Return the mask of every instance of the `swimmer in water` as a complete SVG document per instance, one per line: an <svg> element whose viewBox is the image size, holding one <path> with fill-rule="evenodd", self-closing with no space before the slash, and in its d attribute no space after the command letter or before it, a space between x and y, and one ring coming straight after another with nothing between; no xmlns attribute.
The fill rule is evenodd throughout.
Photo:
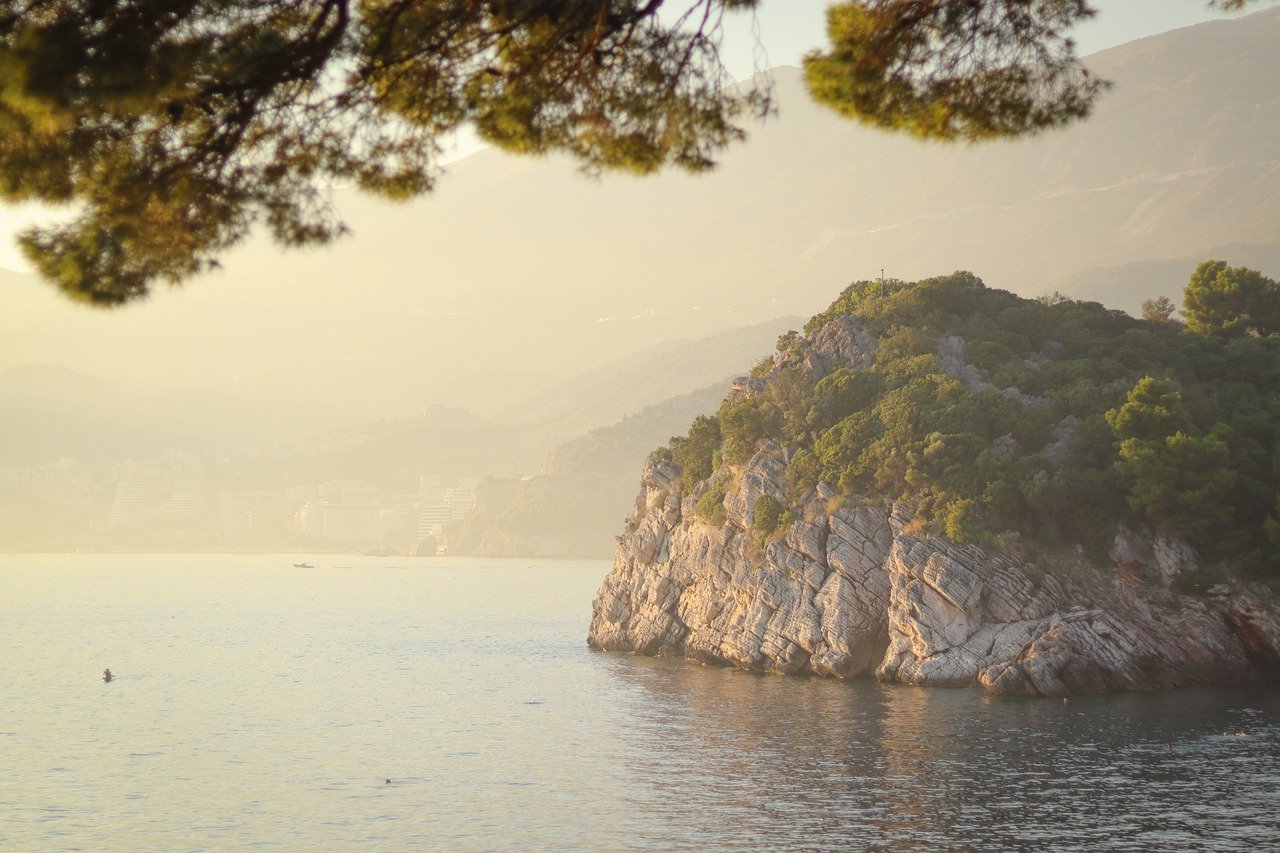
<svg viewBox="0 0 1280 853"><path fill-rule="evenodd" d="M102 678L103 678L104 683L108 683L113 680L113 676L110 669L104 669Z"/></svg>

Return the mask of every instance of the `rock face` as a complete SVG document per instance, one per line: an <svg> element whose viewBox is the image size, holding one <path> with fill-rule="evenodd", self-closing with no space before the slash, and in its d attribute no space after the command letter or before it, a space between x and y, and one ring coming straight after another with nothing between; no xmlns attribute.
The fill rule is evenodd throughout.
<svg viewBox="0 0 1280 853"><path fill-rule="evenodd" d="M1050 571L917 532L904 508L883 505L845 506L822 484L804 502L802 515L781 538L759 546L750 530L754 503L764 494L783 499L786 448L765 446L740 470L722 469L711 478L729 479L723 525L715 526L698 515L697 501L711 486L707 480L680 498L679 472L671 462L651 460L644 470L641 495L617 546L615 564L596 596L588 640L597 649L668 655L759 671L849 677L873 675L880 680L922 685L982 686L994 693L1053 697L1118 690L1143 690L1183 685L1255 683L1280 676L1280 611L1266 587L1231 581L1202 598L1174 593L1168 586L1180 573L1198 568L1196 552L1182 541L1121 529L1107 565L1074 564ZM865 364L875 342L842 321L842 327L814 335L800 355L822 373L841 362ZM735 393L753 393L753 383L743 381Z"/></svg>
<svg viewBox="0 0 1280 853"><path fill-rule="evenodd" d="M1254 683L1280 674L1280 613L1264 588L1234 583L1203 600L1170 592L1158 580L1167 567L1154 540L1132 552L1137 534L1127 533L1113 571L1077 565L1064 579L936 537L909 535L909 518L899 509L873 506L841 507L826 515L820 494L781 540L759 549L741 521L753 496L780 491L780 464L762 450L743 472L744 487L726 498L728 521L716 528L694 515L697 492L681 502L671 487L677 473L669 464L654 463L644 472L644 492L629 531L619 538L615 566L599 588L588 639L598 649L668 655L762 671L849 677L872 674L881 680L923 685L981 685L994 693L1051 696L1204 684ZM1133 587L1124 569L1136 558L1149 581Z"/></svg>

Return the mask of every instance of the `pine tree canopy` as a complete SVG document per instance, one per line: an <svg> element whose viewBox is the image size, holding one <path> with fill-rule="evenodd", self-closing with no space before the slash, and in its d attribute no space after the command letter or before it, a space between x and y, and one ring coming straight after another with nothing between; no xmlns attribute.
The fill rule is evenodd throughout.
<svg viewBox="0 0 1280 853"><path fill-rule="evenodd" d="M466 126L497 147L522 154L567 153L589 170L709 169L720 150L743 137L745 122L770 108L767 84L734 86L719 57L724 16L751 12L759 0L29 0L0 3L0 199L73 205L78 215L68 223L29 230L19 239L37 270L71 297L110 306L144 296L157 281L176 283L217 264L217 257L260 223L284 246L325 243L344 231L327 202L326 187L345 182L390 198L410 198L432 189L443 139ZM830 48L806 57L806 78L815 99L865 123L931 138L969 140L1030 134L1084 117L1105 85L1079 64L1068 30L1095 13L1086 0L865 0L837 3L829 11ZM1238 9L1249 0L1210 0L1219 9Z"/></svg>
<svg viewBox="0 0 1280 853"><path fill-rule="evenodd" d="M1259 271L1243 267L1229 267L1225 261L1204 261L1194 271L1184 291L1184 314L1189 330L1206 337L1228 338L1249 335L1269 335L1280 333L1280 283L1265 276Z"/></svg>

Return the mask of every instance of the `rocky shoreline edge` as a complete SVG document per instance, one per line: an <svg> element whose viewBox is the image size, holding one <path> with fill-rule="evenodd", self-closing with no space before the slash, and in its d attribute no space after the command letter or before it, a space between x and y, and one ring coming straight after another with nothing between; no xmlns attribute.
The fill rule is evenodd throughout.
<svg viewBox="0 0 1280 853"><path fill-rule="evenodd" d="M846 677L864 676L914 685L981 686L996 694L1050 697L1195 685L1249 684L1273 681L1280 672L1280 613L1265 586L1234 581L1213 587L1201 596L1179 594L1168 587L1179 574L1194 567L1195 554L1183 543L1121 530L1108 569L1079 565L1062 577L932 535L911 536L909 515L895 506L840 507L828 516L822 509L834 496L819 488L805 514L780 540L759 548L748 532L749 507L760 494L781 489L782 460L762 450L741 473L742 487L726 499L727 520L721 528L707 524L694 513L698 490L681 500L671 487L678 473L669 463L651 462L644 472L644 490L628 531L619 538L615 563L596 597L587 641L595 649L675 656L756 671Z"/></svg>

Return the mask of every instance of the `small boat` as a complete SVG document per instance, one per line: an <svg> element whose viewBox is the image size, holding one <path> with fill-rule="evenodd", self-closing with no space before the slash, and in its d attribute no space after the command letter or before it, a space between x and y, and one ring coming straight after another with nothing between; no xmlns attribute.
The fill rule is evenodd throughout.
<svg viewBox="0 0 1280 853"><path fill-rule="evenodd" d="M300 563L294 563L293 566L295 568L304 568L306 569L315 568L315 566L307 562L302 562Z"/></svg>

